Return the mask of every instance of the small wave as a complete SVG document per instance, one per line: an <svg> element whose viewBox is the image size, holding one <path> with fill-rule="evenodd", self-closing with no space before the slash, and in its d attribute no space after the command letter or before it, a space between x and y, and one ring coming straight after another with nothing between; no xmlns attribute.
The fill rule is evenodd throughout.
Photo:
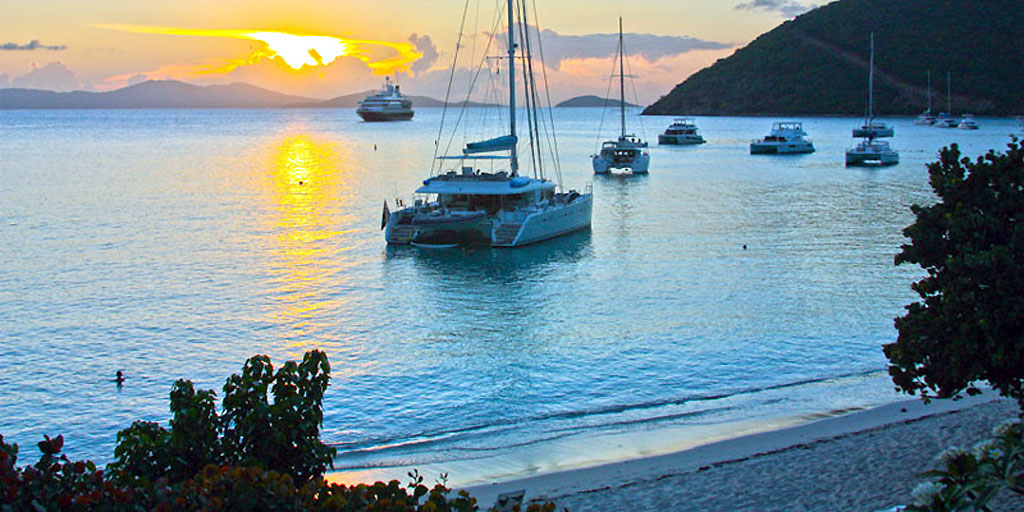
<svg viewBox="0 0 1024 512"><path fill-rule="evenodd" d="M764 392L883 374L883 370L872 369L868 370L764 386L749 387L722 393L697 394L633 404L620 404L575 411L556 412L444 430L428 431L407 437L366 439L362 441L330 443L345 455L350 455L428 447L441 443L495 435L511 430L520 425L584 418L593 418L702 402L711 402ZM613 427L634 426L701 416L734 409L734 406L723 406L690 411L608 421L586 425L577 424L547 431L565 433L555 438L580 432ZM452 450L490 450L495 448L471 448L452 446ZM522 444L533 444L544 439L533 439ZM770 403L777 403L783 399L771 399ZM502 448L513 445L503 444Z"/></svg>

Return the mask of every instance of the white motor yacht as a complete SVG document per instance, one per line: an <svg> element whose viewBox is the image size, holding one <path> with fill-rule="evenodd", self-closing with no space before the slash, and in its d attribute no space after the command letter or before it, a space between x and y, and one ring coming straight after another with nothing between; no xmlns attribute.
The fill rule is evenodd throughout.
<svg viewBox="0 0 1024 512"><path fill-rule="evenodd" d="M618 50L620 87L620 136L616 139L603 142L598 154L592 155L592 165L595 174L608 174L613 169L629 170L634 174L648 174L650 155L648 149L648 144L635 135L626 133L625 117L624 80L624 48L622 30L622 20L620 16L619 23L619 46Z"/></svg>
<svg viewBox="0 0 1024 512"><path fill-rule="evenodd" d="M537 83L533 80L532 45L540 44L529 36L525 20L514 21L514 12L525 18L528 3L521 0L517 10L513 8L513 0L507 0L508 26L507 76L509 96L507 133L498 137L465 144L461 154L438 157L438 172L425 180L416 192L424 197L407 206L396 198L397 211L391 212L386 201L382 221L386 242L393 244L408 244L431 248L478 244L500 247L517 247L587 228L591 225L593 196L588 186L584 192L560 191L559 185L544 177L542 166L534 165L534 177L520 176L516 116L516 75L520 71L526 79L525 90L536 93ZM531 114L527 124L530 143L530 162L540 162L542 133L553 136L553 125L541 127L536 104L527 98L527 107ZM525 34L525 39L515 42L515 34ZM495 172L494 165L507 168ZM457 63L453 62L451 73L455 72ZM517 49L522 49L523 55L516 56ZM455 168L445 169L451 163L455 163ZM517 63L523 65L521 70L516 69Z"/></svg>
<svg viewBox="0 0 1024 512"><path fill-rule="evenodd" d="M964 130L977 130L980 128L974 118L972 114L964 114L959 124L958 123L958 128Z"/></svg>
<svg viewBox="0 0 1024 512"><path fill-rule="evenodd" d="M385 77L385 82L383 90L365 97L360 103L355 112L365 121L388 121L411 120L414 115L411 99L401 94L399 86L390 83L389 77Z"/></svg>
<svg viewBox="0 0 1024 512"><path fill-rule="evenodd" d="M666 129L664 133L658 136L658 140L659 144L668 145L693 145L702 144L706 142L704 138L698 133L697 127L693 118L676 118L670 126Z"/></svg>
<svg viewBox="0 0 1024 512"><path fill-rule="evenodd" d="M775 122L769 135L763 138L750 142L750 154L794 154L811 153L815 151L813 143L804 137L808 134L803 130L801 122Z"/></svg>
<svg viewBox="0 0 1024 512"><path fill-rule="evenodd" d="M894 136L894 130L875 120L873 109L873 86L874 38L872 33L870 37L869 79L868 87L869 93L867 110L864 124L859 128L853 130L853 136L863 139L853 148L847 150L845 160L847 166L861 166L874 165L883 166L894 165L899 162L899 154L891 147L889 143L878 139Z"/></svg>

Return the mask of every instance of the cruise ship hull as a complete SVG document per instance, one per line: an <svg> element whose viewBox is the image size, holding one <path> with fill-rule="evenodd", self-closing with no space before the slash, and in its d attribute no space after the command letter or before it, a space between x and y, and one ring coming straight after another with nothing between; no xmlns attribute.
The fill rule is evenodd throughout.
<svg viewBox="0 0 1024 512"><path fill-rule="evenodd" d="M414 112L412 111L391 112L365 111L357 110L357 113L364 121L371 122L405 121L410 120L414 117Z"/></svg>

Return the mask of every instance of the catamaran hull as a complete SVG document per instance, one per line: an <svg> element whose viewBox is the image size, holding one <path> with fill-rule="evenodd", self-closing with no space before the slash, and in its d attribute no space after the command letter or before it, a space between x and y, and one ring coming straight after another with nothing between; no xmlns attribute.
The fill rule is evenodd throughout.
<svg viewBox="0 0 1024 512"><path fill-rule="evenodd" d="M707 142L700 136L686 136L674 135L658 134L658 143L661 145L698 145Z"/></svg>
<svg viewBox="0 0 1024 512"><path fill-rule="evenodd" d="M750 154L802 154L813 153L815 150L812 144L766 144L752 143L750 146Z"/></svg>
<svg viewBox="0 0 1024 512"><path fill-rule="evenodd" d="M862 152L848 151L846 154L846 165L851 167L858 166L870 167L871 166L889 166L899 164L899 158L898 153L892 152L888 153Z"/></svg>
<svg viewBox="0 0 1024 512"><path fill-rule="evenodd" d="M504 238L499 235L500 228L494 230L495 235L491 244L495 247L517 247L543 241L590 227L592 215L593 195L589 193L581 195L570 203L558 208L547 209L528 216L514 236Z"/></svg>
<svg viewBox="0 0 1024 512"><path fill-rule="evenodd" d="M650 161L650 155L642 153L631 161L624 161L616 162L608 159L601 155L595 156L592 163L595 174L608 174L614 169L629 170L634 174L647 174Z"/></svg>
<svg viewBox="0 0 1024 512"><path fill-rule="evenodd" d="M370 122L377 122L400 121L410 120L415 116L413 111L390 112L368 111L363 111L357 110L357 114L365 121Z"/></svg>

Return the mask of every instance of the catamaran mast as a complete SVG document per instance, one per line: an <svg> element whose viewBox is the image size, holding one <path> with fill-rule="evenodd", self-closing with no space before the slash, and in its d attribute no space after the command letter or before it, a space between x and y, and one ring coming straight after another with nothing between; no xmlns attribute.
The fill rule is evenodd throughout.
<svg viewBox="0 0 1024 512"><path fill-rule="evenodd" d="M515 49L513 25L514 25L513 6L513 0L507 0L508 33L509 91L510 125L510 133L513 141L516 141L516 126L515 75ZM513 176L517 175L518 168L518 164L516 143L513 142L510 151L511 172Z"/></svg>
<svg viewBox="0 0 1024 512"><path fill-rule="evenodd" d="M623 38L622 29L622 19L620 15L619 22L619 46L620 68L620 120L621 136L625 138L626 131L625 127L624 88L624 68L623 64L624 56Z"/></svg>
<svg viewBox="0 0 1024 512"><path fill-rule="evenodd" d="M874 35L872 31L870 37L870 53L869 76L869 94L868 117L869 123L873 118L873 73L874 51Z"/></svg>

